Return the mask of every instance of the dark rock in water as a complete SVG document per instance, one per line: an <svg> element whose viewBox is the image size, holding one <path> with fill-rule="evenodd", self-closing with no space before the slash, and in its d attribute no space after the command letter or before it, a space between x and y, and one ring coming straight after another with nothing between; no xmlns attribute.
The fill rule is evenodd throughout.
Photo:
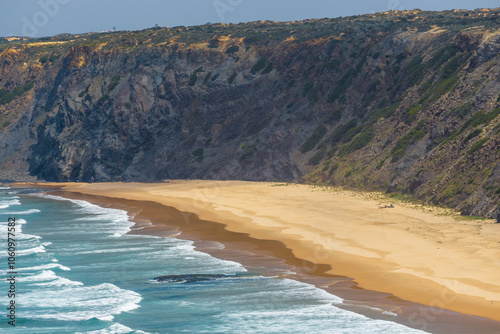
<svg viewBox="0 0 500 334"><path fill-rule="evenodd" d="M211 274L210 274L189 274L185 275L171 275L155 277L154 280L159 282L170 283L193 283L205 281L209 281L218 279L223 278L237 277L238 275Z"/></svg>

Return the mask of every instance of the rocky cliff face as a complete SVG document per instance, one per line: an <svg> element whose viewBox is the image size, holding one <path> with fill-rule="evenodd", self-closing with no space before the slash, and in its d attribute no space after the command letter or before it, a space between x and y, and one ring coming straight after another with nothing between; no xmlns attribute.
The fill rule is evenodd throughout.
<svg viewBox="0 0 500 334"><path fill-rule="evenodd" d="M213 25L74 36L69 35L26 41L0 40L0 177L24 179L29 175L51 181L151 181L172 178L275 180L316 182L405 194L436 204L451 206L469 214L496 217L500 199L500 46L500 10L443 12L392 12L346 18L283 23L262 22L234 25Z"/></svg>

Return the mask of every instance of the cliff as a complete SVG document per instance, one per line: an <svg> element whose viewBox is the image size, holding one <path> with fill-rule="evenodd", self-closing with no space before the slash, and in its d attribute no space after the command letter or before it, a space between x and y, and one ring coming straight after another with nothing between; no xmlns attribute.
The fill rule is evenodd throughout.
<svg viewBox="0 0 500 334"><path fill-rule="evenodd" d="M409 195L427 202L456 208L465 214L497 217L500 199L500 38L500 10L430 12L419 11L391 12L343 18L280 23L267 21L239 24L147 29L142 31L60 36L32 40L0 39L0 178L25 180L30 177L51 181L151 181L177 178L275 180L323 183Z"/></svg>

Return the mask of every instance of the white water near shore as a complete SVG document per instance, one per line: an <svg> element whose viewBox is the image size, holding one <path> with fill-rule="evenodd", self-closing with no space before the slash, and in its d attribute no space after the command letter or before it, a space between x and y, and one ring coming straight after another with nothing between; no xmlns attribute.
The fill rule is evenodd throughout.
<svg viewBox="0 0 500 334"><path fill-rule="evenodd" d="M239 263L217 259L195 249L193 242L181 239L127 234L133 225L125 211L100 207L84 201L65 199L51 195L21 196L1 194L0 201L5 207L0 210L3 221L9 215L16 215L18 244L17 263L19 296L17 300L19 307L17 333L177 333L186 332L209 333L332 333L332 329L337 333L422 333L389 321L372 319L337 307L341 299L311 285L292 280L266 276L250 272ZM213 279L188 283L162 283L152 279L158 275L213 274ZM2 297L1 302L5 307L7 299ZM0 233L6 234L2 225Z"/></svg>

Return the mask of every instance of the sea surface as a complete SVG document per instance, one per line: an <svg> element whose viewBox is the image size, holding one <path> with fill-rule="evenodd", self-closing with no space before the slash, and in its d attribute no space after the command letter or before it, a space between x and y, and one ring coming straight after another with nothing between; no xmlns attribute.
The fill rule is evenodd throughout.
<svg viewBox="0 0 500 334"><path fill-rule="evenodd" d="M100 207L81 200L70 200L44 193L25 194L7 187L0 187L0 218L1 222L0 257L0 304L4 314L0 319L0 333L242 333L424 333L390 321L374 319L337 307L343 303L342 299L314 286L289 279L262 275L235 262L218 259L195 249L193 242L172 237L161 237L129 234L134 225L125 211ZM9 217L15 217L15 298L8 298L9 284L7 222ZM15 328L8 324L7 309L13 299L15 303Z"/></svg>

